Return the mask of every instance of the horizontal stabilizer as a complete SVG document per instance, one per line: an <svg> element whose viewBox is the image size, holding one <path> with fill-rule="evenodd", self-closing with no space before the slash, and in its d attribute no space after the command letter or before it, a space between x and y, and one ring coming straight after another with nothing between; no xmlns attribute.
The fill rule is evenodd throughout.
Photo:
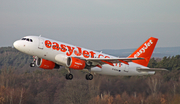
<svg viewBox="0 0 180 104"><path fill-rule="evenodd" d="M137 71L169 71L167 69L159 68L137 68Z"/></svg>

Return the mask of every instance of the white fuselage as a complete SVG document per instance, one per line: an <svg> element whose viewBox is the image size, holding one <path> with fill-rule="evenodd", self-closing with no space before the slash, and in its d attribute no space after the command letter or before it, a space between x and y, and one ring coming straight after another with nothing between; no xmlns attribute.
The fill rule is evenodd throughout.
<svg viewBox="0 0 180 104"><path fill-rule="evenodd" d="M34 36L28 36L24 38L27 38L33 40L31 41L19 40L15 42L14 43L14 47L20 51L27 54L48 60L52 61L58 64L60 64L55 59L56 55L61 54L65 56L77 57L88 58L117 58L117 57L109 55L91 50L75 46L61 42L60 42L42 37ZM155 74L155 72L153 71L137 71L137 68L147 68L147 67L131 62L129 62L129 65L122 63L115 63L114 66L107 64L102 65L102 68L98 67L94 67L90 70L92 71L99 74L112 75L132 76L139 75L144 75ZM62 49L65 48L66 50ZM48 45L51 44L53 45ZM79 54L80 53L82 54Z"/></svg>

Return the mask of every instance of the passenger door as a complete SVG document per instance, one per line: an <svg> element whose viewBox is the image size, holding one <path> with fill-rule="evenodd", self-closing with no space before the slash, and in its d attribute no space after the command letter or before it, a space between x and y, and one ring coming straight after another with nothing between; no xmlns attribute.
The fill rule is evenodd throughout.
<svg viewBox="0 0 180 104"><path fill-rule="evenodd" d="M44 38L43 40L40 36L39 39L39 43L38 47L39 49L43 49L44 47Z"/></svg>

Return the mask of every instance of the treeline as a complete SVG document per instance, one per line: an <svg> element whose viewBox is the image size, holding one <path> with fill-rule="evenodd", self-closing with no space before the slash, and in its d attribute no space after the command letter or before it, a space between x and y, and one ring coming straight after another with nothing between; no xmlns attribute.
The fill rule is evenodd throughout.
<svg viewBox="0 0 180 104"><path fill-rule="evenodd" d="M8 66L12 66L16 68L21 68L26 64L31 62L32 60L32 56L30 56L21 52L17 51L15 48L7 47L4 47L0 48L0 67L4 66L4 65Z"/></svg>
<svg viewBox="0 0 180 104"><path fill-rule="evenodd" d="M158 72L152 76L123 77L119 76L117 77L109 76L94 74L94 79L91 81L87 81L85 78L85 73L80 71L73 71L74 79L70 81L65 79L65 74L68 72L64 69L56 70L44 70L37 68L30 68L28 64L32 61L32 57L28 56L17 51L9 47L10 48L5 48L5 52L0 49L0 104L179 104L180 100L180 72L178 67L180 67L180 55L175 56L171 57L164 57L163 59L153 58L150 60L149 67L158 67L165 68L169 70L168 72Z"/></svg>
<svg viewBox="0 0 180 104"><path fill-rule="evenodd" d="M9 47L1 47L0 50L0 68L7 67L13 67L16 71L16 73L20 73L24 72L24 68L26 68L26 70L29 70L30 69L29 64L30 63L31 63L33 59L32 56L30 56L21 52L17 51L15 48Z"/></svg>
<svg viewBox="0 0 180 104"><path fill-rule="evenodd" d="M176 55L176 56L169 57L165 57L162 59L155 58L157 59L153 58L151 59L148 66L151 67L158 68L159 67L163 68L162 67L167 69L171 71L174 70L180 70L180 55Z"/></svg>
<svg viewBox="0 0 180 104"><path fill-rule="evenodd" d="M78 71L73 71L74 79L70 81L65 79L64 74L65 74L64 70L42 70L36 69L35 71L18 74L16 74L14 68L3 67L0 76L0 103L3 104L70 104L113 104L170 104L179 104L176 102L180 102L180 84L179 80L170 79L168 82L163 76L169 73L168 72L158 73L152 76L130 77L115 77L100 75L94 75L94 80L90 81L85 80L85 73ZM179 73L179 71L176 72Z"/></svg>

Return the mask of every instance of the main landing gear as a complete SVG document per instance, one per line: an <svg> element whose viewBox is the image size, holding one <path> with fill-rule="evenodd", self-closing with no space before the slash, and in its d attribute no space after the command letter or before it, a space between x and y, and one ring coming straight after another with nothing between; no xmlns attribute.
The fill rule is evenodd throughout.
<svg viewBox="0 0 180 104"><path fill-rule="evenodd" d="M87 80L92 80L93 79L93 75L89 73L88 74L87 73L85 77L86 79Z"/></svg>
<svg viewBox="0 0 180 104"><path fill-rule="evenodd" d="M69 74L66 74L65 78L68 80L72 80L73 79L73 75L71 73L70 68L66 68L68 67L64 68L67 69L68 73Z"/></svg>
<svg viewBox="0 0 180 104"><path fill-rule="evenodd" d="M91 67L88 67L88 72L90 73L87 73L85 77L87 81L88 80L92 80L93 79L93 75L91 73ZM91 62L89 66L91 66L92 63Z"/></svg>
<svg viewBox="0 0 180 104"><path fill-rule="evenodd" d="M65 78L68 80L72 80L73 78L73 74L72 76L71 72L69 68L65 68L68 70L68 74L66 74ZM89 72L90 73L86 74L85 78L87 79L85 80L92 80L93 79L93 75Z"/></svg>
<svg viewBox="0 0 180 104"><path fill-rule="evenodd" d="M73 75L70 73L68 74L66 74L66 79L68 80L72 80L73 79Z"/></svg>

